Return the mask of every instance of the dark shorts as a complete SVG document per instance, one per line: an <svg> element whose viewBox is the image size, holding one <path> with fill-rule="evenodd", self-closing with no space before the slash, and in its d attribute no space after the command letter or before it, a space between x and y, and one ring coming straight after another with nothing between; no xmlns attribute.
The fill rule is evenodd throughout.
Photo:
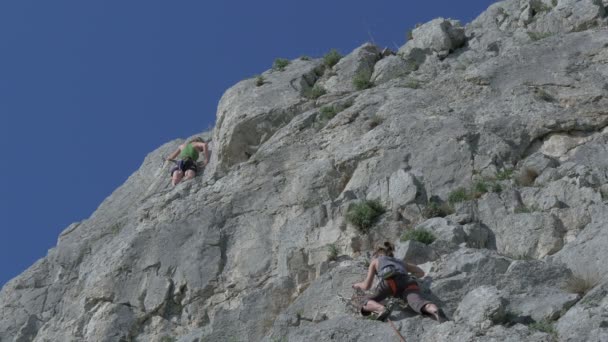
<svg viewBox="0 0 608 342"><path fill-rule="evenodd" d="M427 304L433 303L424 298L418 289L415 281L408 281L407 277L399 277L394 277L397 290L397 295L393 295L393 291L386 280L382 280L376 287L372 295L366 297L362 305L366 304L368 300L373 300L377 302L380 302L389 297L395 297L400 298L406 301L411 309L418 313L421 313L422 308ZM365 316L371 313L361 310L361 313Z"/></svg>
<svg viewBox="0 0 608 342"><path fill-rule="evenodd" d="M186 172L187 170L191 170L195 172L196 174L197 170L197 166L196 162L195 162L190 159L185 159L187 160L180 160L177 162L177 166L171 170L171 177L175 171L181 170L182 172Z"/></svg>

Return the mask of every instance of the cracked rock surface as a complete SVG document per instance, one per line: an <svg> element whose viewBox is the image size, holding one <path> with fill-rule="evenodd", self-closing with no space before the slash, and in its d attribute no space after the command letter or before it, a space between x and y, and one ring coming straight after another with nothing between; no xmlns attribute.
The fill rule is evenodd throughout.
<svg viewBox="0 0 608 342"><path fill-rule="evenodd" d="M176 148L183 140L170 141L146 156L140 169L100 205L91 218L68 226L48 254L0 290L0 341L342 341L397 340L388 324L362 319L348 301L353 295L351 284L364 278L367 257L375 243L398 240L403 233L414 228L432 231L438 239L428 245L413 241L399 243L399 256L420 263L427 273L422 289L454 320L440 324L400 306L390 315L398 331L410 341L608 341L608 207L605 199L608 192L608 51L607 0L509 0L497 2L466 27L451 19L436 19L419 27L397 54L386 54L371 44L362 45L331 68L320 59L292 61L284 70L266 70L263 83L245 79L226 91L219 104L215 129L201 134L210 139L211 161L201 176L172 188L160 158ZM365 200L378 200L387 211L364 233L344 219L350 205ZM373 87L357 91L352 79L364 72ZM319 97L309 94L322 86L327 92Z"/></svg>

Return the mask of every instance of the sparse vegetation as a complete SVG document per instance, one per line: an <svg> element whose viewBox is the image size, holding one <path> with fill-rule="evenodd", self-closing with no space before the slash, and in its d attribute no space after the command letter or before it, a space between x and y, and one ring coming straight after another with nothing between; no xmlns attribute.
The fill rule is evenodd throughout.
<svg viewBox="0 0 608 342"><path fill-rule="evenodd" d="M110 230L113 235L118 235L120 232L122 228L122 226L121 224L117 222L112 225Z"/></svg>
<svg viewBox="0 0 608 342"><path fill-rule="evenodd" d="M408 74L410 73L418 70L420 66L420 64L417 60L411 59L410 59L406 61L406 73Z"/></svg>
<svg viewBox="0 0 608 342"><path fill-rule="evenodd" d="M551 33L545 32L534 32L528 31L527 33L531 40L534 41L538 41L546 38L552 35Z"/></svg>
<svg viewBox="0 0 608 342"><path fill-rule="evenodd" d="M282 71L290 64L290 61L286 59L280 58L278 58L274 60L273 66L273 70Z"/></svg>
<svg viewBox="0 0 608 342"><path fill-rule="evenodd" d="M257 87L262 86L265 82L265 78L261 75L256 75L255 78L255 84Z"/></svg>
<svg viewBox="0 0 608 342"><path fill-rule="evenodd" d="M312 99L316 99L323 95L327 92L323 87L319 85L316 85L311 88L309 88L305 91L303 95L307 98Z"/></svg>
<svg viewBox="0 0 608 342"><path fill-rule="evenodd" d="M304 55L305 56L300 56L299 59L305 61L310 61L311 59L311 57Z"/></svg>
<svg viewBox="0 0 608 342"><path fill-rule="evenodd" d="M534 180L538 177L538 172L533 169L527 167L523 167L515 176L514 179L516 184L520 186L531 186L534 184Z"/></svg>
<svg viewBox="0 0 608 342"><path fill-rule="evenodd" d="M467 201L471 199L471 195L469 193L466 189L461 187L453 191L448 194L448 202L451 204L459 203L460 202Z"/></svg>
<svg viewBox="0 0 608 342"><path fill-rule="evenodd" d="M454 212L453 208L447 203L438 203L431 200L427 205L422 211L422 216L426 218L440 217L444 217L449 215Z"/></svg>
<svg viewBox="0 0 608 342"><path fill-rule="evenodd" d="M414 230L409 230L404 233L401 237L401 241L403 241L414 240L428 245L435 241L436 239L435 235L429 231L424 229L412 229Z"/></svg>
<svg viewBox="0 0 608 342"><path fill-rule="evenodd" d="M474 198L478 198L489 191L489 185L484 181L478 181L474 183L472 191L472 195Z"/></svg>
<svg viewBox="0 0 608 342"><path fill-rule="evenodd" d="M376 114L375 114L371 116L369 124L370 128L371 129L372 129L380 125L384 120L385 119Z"/></svg>
<svg viewBox="0 0 608 342"><path fill-rule="evenodd" d="M547 333L555 337L557 336L557 333L553 325L554 324L549 321L545 320L537 322L536 322L529 325L528 327L532 329Z"/></svg>
<svg viewBox="0 0 608 342"><path fill-rule="evenodd" d="M524 205L517 207L514 209L514 213L516 214L525 213L530 213L540 211L540 208L536 207L538 206L533 206L529 207Z"/></svg>
<svg viewBox="0 0 608 342"><path fill-rule="evenodd" d="M535 88L534 93L534 97L539 100L547 102L554 102L555 100L555 98L550 94L548 92L541 88Z"/></svg>
<svg viewBox="0 0 608 342"><path fill-rule="evenodd" d="M582 296L586 294L597 285L598 285L600 281L600 277L598 273L590 273L588 272L584 274L573 275L565 284L564 289L565 290L571 293L576 293Z"/></svg>
<svg viewBox="0 0 608 342"><path fill-rule="evenodd" d="M368 200L353 204L348 208L346 216L347 221L357 227L361 232L367 232L375 222L379 216L383 214L385 211L384 207L381 205L379 201L373 200Z"/></svg>
<svg viewBox="0 0 608 342"><path fill-rule="evenodd" d="M409 79L404 82L400 84L401 87L413 89L419 89L420 87L420 83L418 80L414 79Z"/></svg>
<svg viewBox="0 0 608 342"><path fill-rule="evenodd" d="M408 40L413 40L413 29L411 29L407 31L407 40L410 41Z"/></svg>
<svg viewBox="0 0 608 342"><path fill-rule="evenodd" d="M513 174L513 170L511 169L503 169L505 170L498 171L495 176L497 180L510 180Z"/></svg>
<svg viewBox="0 0 608 342"><path fill-rule="evenodd" d="M555 7L558 5L558 0L552 0L552 4L554 8Z"/></svg>
<svg viewBox="0 0 608 342"><path fill-rule="evenodd" d="M321 128L325 126L325 124L333 118L338 113L351 106L352 106L352 101L348 101L341 104L328 105L323 107L319 110L319 114L317 118L317 128Z"/></svg>
<svg viewBox="0 0 608 342"><path fill-rule="evenodd" d="M327 245L328 252L328 256L327 257L329 261L335 261L337 258L339 254L339 250L336 244L332 243Z"/></svg>
<svg viewBox="0 0 608 342"><path fill-rule="evenodd" d="M539 13L551 11L552 7L551 7L543 2L539 1L540 2L535 2L531 3L532 5L532 9L534 12L535 13ZM555 7L555 6L556 5L552 6Z"/></svg>
<svg viewBox="0 0 608 342"><path fill-rule="evenodd" d="M501 184L499 183L493 183L492 186L492 192L497 193L501 193L503 189Z"/></svg>
<svg viewBox="0 0 608 342"><path fill-rule="evenodd" d="M370 80L371 76L371 71L367 69L363 69L356 73L353 77L352 81L354 86L356 90L362 90L370 88L374 85L373 84Z"/></svg>
<svg viewBox="0 0 608 342"><path fill-rule="evenodd" d="M160 342L175 342L176 340L176 338L165 335L166 336L164 336L160 338Z"/></svg>
<svg viewBox="0 0 608 342"><path fill-rule="evenodd" d="M323 121L328 121L332 119L338 112L338 110L333 106L325 106L320 109L320 116L319 118Z"/></svg>
<svg viewBox="0 0 608 342"><path fill-rule="evenodd" d="M331 49L328 53L323 56L324 63L327 67L331 68L332 67L339 62L342 57L342 55L335 49Z"/></svg>

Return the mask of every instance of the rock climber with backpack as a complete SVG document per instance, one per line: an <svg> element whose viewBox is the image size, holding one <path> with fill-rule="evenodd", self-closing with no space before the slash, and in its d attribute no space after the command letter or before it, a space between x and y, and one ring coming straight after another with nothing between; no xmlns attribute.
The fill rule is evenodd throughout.
<svg viewBox="0 0 608 342"><path fill-rule="evenodd" d="M194 178L198 169L197 163L199 156L199 152L203 152L205 157L203 164L205 167L209 161L209 153L207 143L202 138L198 137L190 140L190 141L179 146L178 149L165 159L165 161L172 161L176 163L176 167L171 170L172 183L175 187L182 179L186 180ZM175 158L179 158L179 160L175 160Z"/></svg>
<svg viewBox="0 0 608 342"><path fill-rule="evenodd" d="M389 242L385 242L383 246L377 247L373 255L373 258L369 266L367 275L364 281L353 284L353 288L365 291L370 289L374 276L379 277L379 282L372 296L366 296L361 308L361 312L365 317L375 312L378 320L385 320L390 314L390 310L379 302L391 296L405 300L412 309L416 312L428 315L440 322L444 321L445 317L437 305L425 299L422 295L416 280L409 276L408 272L419 278L424 277L424 271L416 265L410 263L406 263L394 257L394 246Z"/></svg>

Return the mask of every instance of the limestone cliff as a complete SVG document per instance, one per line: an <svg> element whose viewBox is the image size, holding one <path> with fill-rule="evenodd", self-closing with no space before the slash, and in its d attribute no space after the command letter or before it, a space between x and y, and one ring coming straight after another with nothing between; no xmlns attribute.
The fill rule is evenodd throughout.
<svg viewBox="0 0 608 342"><path fill-rule="evenodd" d="M69 226L46 256L3 287L0 296L0 341L396 341L395 332L385 323L360 319L343 299L352 296L351 284L364 276L366 256L373 244L387 239L398 243L400 235L413 229L426 229L438 238L429 245L408 241L399 243L399 254L419 263L429 272L423 286L453 320L440 324L402 309L390 316L407 341L608 341L608 205L608 35L606 0L509 0L496 3L464 28L456 21L439 18L414 29L410 40L394 54L367 43L330 66L322 58L293 60L283 69L265 71L260 78L244 80L226 91L219 104L211 142L212 161L201 176L172 188L160 161L181 142L172 140L147 156L141 167L86 220ZM349 206L364 200L378 200L387 210L368 231L363 232L345 220Z"/></svg>

